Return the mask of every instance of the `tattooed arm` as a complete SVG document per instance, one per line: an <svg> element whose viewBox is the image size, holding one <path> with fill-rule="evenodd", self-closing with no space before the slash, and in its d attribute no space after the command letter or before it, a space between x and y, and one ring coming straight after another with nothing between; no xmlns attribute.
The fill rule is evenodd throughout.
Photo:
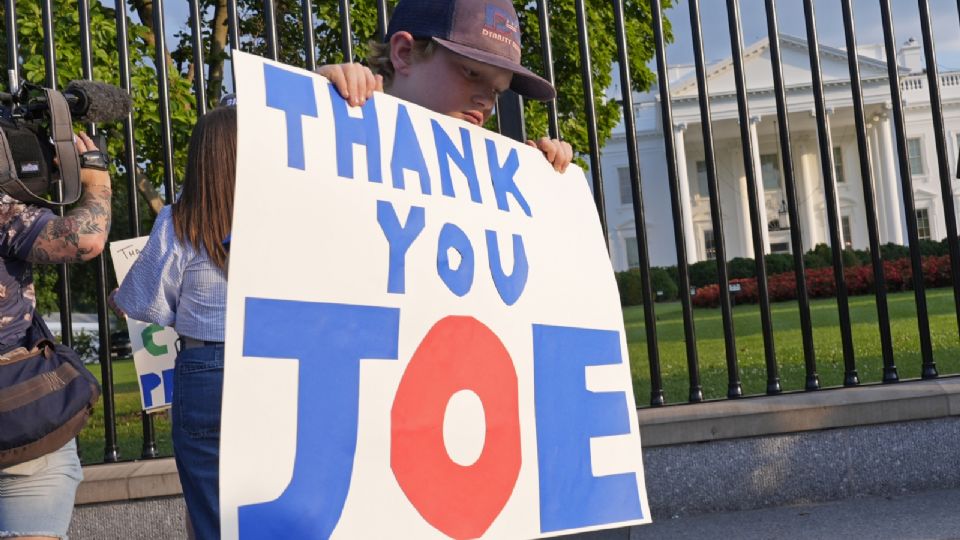
<svg viewBox="0 0 960 540"><path fill-rule="evenodd" d="M110 229L111 209L111 193L110 178L107 172L89 168L81 168L80 179L84 188L82 197L79 203L62 217L54 218L47 223L35 241L27 258L31 263L58 263L88 261L102 252ZM79 153L97 149L92 140L83 132L77 136L76 146Z"/></svg>

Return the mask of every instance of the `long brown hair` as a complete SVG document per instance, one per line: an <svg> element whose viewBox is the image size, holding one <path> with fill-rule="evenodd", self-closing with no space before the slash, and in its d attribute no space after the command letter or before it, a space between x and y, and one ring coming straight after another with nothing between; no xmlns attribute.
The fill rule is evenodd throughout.
<svg viewBox="0 0 960 540"><path fill-rule="evenodd" d="M199 119L191 135L185 176L179 200L173 205L172 212L174 229L180 242L191 244L197 251L202 247L216 266L226 273L227 253L223 243L231 229L236 168L237 138L237 117L235 107L217 107Z"/></svg>

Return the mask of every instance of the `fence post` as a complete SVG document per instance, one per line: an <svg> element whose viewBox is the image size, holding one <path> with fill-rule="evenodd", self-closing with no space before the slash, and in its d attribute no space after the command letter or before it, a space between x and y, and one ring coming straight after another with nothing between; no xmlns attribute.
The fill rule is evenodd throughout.
<svg viewBox="0 0 960 540"><path fill-rule="evenodd" d="M497 104L497 116L498 128L501 134L520 142L526 142L522 97L512 90L508 90L498 97Z"/></svg>

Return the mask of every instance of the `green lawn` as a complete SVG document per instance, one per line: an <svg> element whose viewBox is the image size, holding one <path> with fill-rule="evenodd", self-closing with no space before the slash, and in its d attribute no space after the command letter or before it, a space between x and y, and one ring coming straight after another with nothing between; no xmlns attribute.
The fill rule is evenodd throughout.
<svg viewBox="0 0 960 540"><path fill-rule="evenodd" d="M689 391L680 303L656 304L658 338L665 395L668 403L685 402ZM723 398L726 394L726 371L721 314L719 309L694 309L701 380L706 399ZM124 460L140 458L142 446L142 427L139 396L132 360L114 361L115 401L120 458ZM783 391L802 390L805 379L798 308L795 301L772 304L776 352ZM842 386L843 366L838 315L834 298L811 302L817 366L822 387ZM765 393L766 381L758 306L735 306L734 313L737 349L744 395ZM960 373L960 344L951 288L927 291L927 297L935 359L940 375ZM880 382L883 373L874 296L860 296L849 299L858 374L862 383ZM921 362L913 292L903 292L888 296L896 363L901 379L919 378ZM646 406L650 398L650 379L641 306L623 309L637 403ZM103 461L103 410L101 401L91 422L81 434L81 458L85 464ZM172 455L169 415L164 412L154 415L158 451L165 456ZM100 378L99 365L90 368Z"/></svg>
<svg viewBox="0 0 960 540"><path fill-rule="evenodd" d="M121 461L141 458L143 441L139 390L132 358L113 362L113 371L117 437ZM103 398L101 398L89 423L80 435L80 455L83 463L101 463L104 459L104 431ZM157 449L161 456L172 456L169 411L153 414L155 429ZM88 365L91 371L102 382L100 365Z"/></svg>
<svg viewBox="0 0 960 540"><path fill-rule="evenodd" d="M677 302L656 305L658 339L665 396L668 403L686 402L689 391L681 305ZM719 309L694 309L694 315L701 380L705 399L726 397L727 381L721 313ZM798 306L796 302L782 302L771 305L776 356L783 391L803 390L805 378ZM767 390L763 343L758 305L743 305L734 307L734 329L744 395L761 394ZM843 362L838 314L835 298L811 301L816 361L822 387L841 386L843 381ZM960 342L951 288L927 290L927 301L935 361L940 375L960 373ZM861 383L872 383L882 381L882 363L875 302L874 296L856 296L849 299L856 364ZM888 295L895 361L901 379L917 378L920 374L921 361L913 291ZM637 404L644 407L650 400L650 376L642 306L625 308L624 315Z"/></svg>

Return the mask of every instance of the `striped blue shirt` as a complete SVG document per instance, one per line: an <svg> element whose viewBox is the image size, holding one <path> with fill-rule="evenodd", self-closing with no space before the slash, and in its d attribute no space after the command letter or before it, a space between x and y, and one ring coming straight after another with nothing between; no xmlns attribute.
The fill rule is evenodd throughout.
<svg viewBox="0 0 960 540"><path fill-rule="evenodd" d="M149 239L125 278L115 297L116 304L132 319L173 327L179 335L206 341L223 341L227 281L225 275L210 259L202 247L198 250L179 241L174 230L171 207L166 205L160 212L154 224Z"/></svg>

